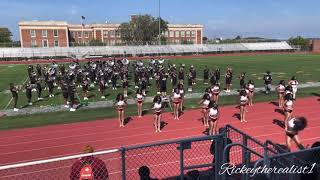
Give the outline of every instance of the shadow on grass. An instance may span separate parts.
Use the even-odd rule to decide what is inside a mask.
[[[282,121],[277,119],[273,119],[273,124],[275,124],[284,129],[285,127],[285,125],[284,121]]]
[[[318,93],[311,93],[311,95],[315,96],[320,97],[320,94]]]

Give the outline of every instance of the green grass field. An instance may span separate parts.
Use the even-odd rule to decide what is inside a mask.
[[[273,84],[277,84],[281,79],[288,80],[294,75],[297,77],[300,83],[309,82],[318,82],[320,75],[320,55],[259,55],[255,56],[230,56],[188,59],[173,59],[166,61],[177,65],[181,63],[185,64],[188,70],[191,64],[196,66],[198,83],[194,88],[194,92],[203,92],[207,86],[202,84],[203,73],[203,69],[206,64],[210,69],[221,68],[221,83],[224,88],[224,72],[227,67],[232,67],[234,72],[233,84],[233,88],[239,88],[239,81],[237,78],[241,72],[246,72],[247,76],[246,80],[252,79],[255,83],[256,87],[263,87],[263,82],[262,77],[266,70],[270,70],[273,75]],[[65,123],[79,121],[84,121],[112,117],[116,115],[113,108],[102,110],[100,109],[86,110],[79,109],[76,113],[65,112],[41,114],[25,116],[7,117],[0,120],[0,129],[7,129],[40,126],[48,124]],[[28,65],[4,65],[0,67],[0,109],[4,109],[8,105],[7,109],[12,109],[12,104],[8,104],[11,98],[11,94],[7,92],[9,83],[21,84],[26,80],[27,74],[26,69]],[[43,96],[46,97],[43,101],[36,102],[36,93],[33,94],[34,106],[51,105],[55,105],[62,104],[63,100],[59,90],[55,89],[56,95],[54,98],[47,98],[48,91],[43,91]],[[95,87],[91,89],[89,94],[91,102],[100,100],[100,94]],[[313,93],[318,93],[320,88],[310,88],[300,91],[300,96],[309,96]],[[110,89],[106,90],[108,100],[114,100],[117,93],[122,92],[122,88],[118,88],[118,90],[114,91]],[[221,97],[221,104],[231,104],[235,103],[235,96]],[[18,106],[22,107],[27,104],[25,93],[20,92]],[[276,98],[262,95],[256,96],[255,101],[266,101]],[[191,99],[186,102],[186,108],[192,108],[197,107],[196,100]],[[132,115],[136,113],[136,106],[130,106],[127,111],[128,115]],[[154,88],[149,88],[148,96],[153,96],[157,93]],[[129,95],[135,96],[135,90],[132,85],[129,89]],[[168,92],[171,92],[171,86],[168,80]],[[81,88],[79,90],[80,99],[82,97]],[[152,85],[154,86],[154,81],[151,81]],[[130,80],[130,84],[134,83]]]

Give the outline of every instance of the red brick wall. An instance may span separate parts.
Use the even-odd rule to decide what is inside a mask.
[[[319,53],[320,51],[320,40],[313,40],[312,43],[312,51],[315,52]]]
[[[43,47],[43,40],[48,40],[48,47],[54,47],[54,40],[58,40],[59,44],[59,47],[67,47],[68,45],[68,43],[66,35],[67,31],[65,30],[59,29],[58,32],[58,37],[54,37],[53,29],[48,29],[47,32],[47,37],[42,37],[42,30],[46,30],[44,29],[37,29],[35,30],[36,34],[36,37],[31,37],[31,35],[30,33],[32,29],[22,29],[21,32],[21,37],[23,45],[23,47],[31,47],[31,41],[34,40],[36,41],[36,47]]]
[[[196,39],[197,37],[197,44],[201,44],[201,38],[202,34],[201,36],[201,30],[197,30]]]

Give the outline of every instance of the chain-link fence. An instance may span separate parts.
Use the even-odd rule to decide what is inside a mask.
[[[0,179],[7,180],[49,180],[66,179],[77,180],[82,179],[79,177],[93,176],[97,179],[103,180],[104,179],[121,179],[121,152],[117,149],[112,150],[104,151],[94,153],[71,156],[46,160],[43,160],[18,164],[3,166],[0,167]]]

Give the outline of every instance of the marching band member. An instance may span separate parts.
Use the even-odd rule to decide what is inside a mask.
[[[18,95],[17,91],[18,93],[18,88],[16,86],[15,87],[13,83],[11,83],[9,84],[10,88],[10,93],[11,91],[14,107],[15,108],[12,110],[17,111],[19,110],[17,107]]]
[[[180,64],[180,65],[178,73],[179,84],[184,84],[184,77],[185,79],[184,74],[184,64]]]
[[[172,94],[173,109],[174,119],[180,120],[179,119],[179,105],[181,102],[181,96],[179,90],[176,88],[175,88],[173,93]]]
[[[250,81],[249,79],[247,87],[248,91],[248,102],[249,100],[248,105],[250,106],[254,105],[253,104],[254,88],[255,89],[254,83],[251,79]]]
[[[217,134],[217,125],[219,118],[220,114],[219,112],[218,105],[215,103],[211,101],[208,106],[209,109],[208,110],[209,127],[209,135],[213,135]]]
[[[205,85],[208,84],[210,70],[209,69],[206,64],[205,67],[203,71],[203,82]]]
[[[70,111],[72,112],[76,111],[76,108],[74,107],[75,105],[75,97],[76,89],[75,85],[73,81],[69,81],[68,84],[67,88],[68,92],[68,96],[70,99]]]
[[[125,99],[123,94],[121,93],[119,93],[116,98],[116,100],[115,105],[118,112],[118,118],[120,125],[120,127],[125,127],[124,122],[125,108],[127,104],[126,100]]]
[[[41,80],[42,79],[38,78],[36,84],[38,99],[36,100],[40,101],[38,100],[43,100],[42,96],[41,98],[42,93],[42,89]]]
[[[48,84],[49,93],[49,97],[54,97],[54,91],[53,93],[54,89],[54,78],[51,74],[50,76],[49,74],[47,82]]]
[[[296,96],[298,85],[299,84],[295,76],[293,76],[289,82],[289,85],[291,85],[293,94],[293,98],[295,101],[296,97]]]
[[[62,79],[61,84],[61,89],[64,101],[64,106],[65,108],[69,108],[68,97],[68,85],[66,81],[64,80],[66,79]]]
[[[32,88],[33,90],[32,85],[30,81],[25,85],[26,92],[26,96],[28,101],[28,105],[31,106],[32,106]]]
[[[240,93],[240,121],[243,122],[248,122],[245,120],[246,106],[248,103],[248,99],[247,94],[245,90],[241,90]]]
[[[232,72],[231,68],[228,68],[225,74],[225,78],[226,88],[226,92],[230,92],[231,90],[232,76]]]
[[[279,84],[277,88],[278,96],[278,102],[279,108],[282,108],[284,104],[285,89],[286,89],[285,85],[285,81],[284,80],[280,80]]]
[[[152,108],[154,111],[154,115],[155,119],[154,124],[156,131],[157,132],[161,132],[161,115],[163,107],[162,102],[162,100],[160,96],[158,95],[156,96],[155,97],[153,101],[153,108]]]
[[[215,78],[216,78],[216,82],[220,85],[220,70],[221,69],[217,68],[216,69],[214,72]]]
[[[138,109],[138,117],[141,118],[142,116],[142,112],[143,100],[144,96],[141,88],[139,88],[138,90],[137,88],[136,94],[136,98]]]
[[[105,83],[104,78],[100,77],[99,84],[99,90],[101,95],[101,99],[105,99]]]
[[[266,75],[265,73],[263,80],[264,78],[265,84],[265,92],[266,94],[270,94],[271,90],[272,76],[269,70],[268,72],[267,70]]]
[[[244,87],[245,81],[245,73],[244,72],[240,74],[242,75],[239,76],[239,80],[240,84],[239,82],[240,86],[239,85],[240,88],[238,89],[242,89]]]
[[[128,89],[129,83],[126,77],[124,77],[122,81],[122,85],[124,92],[124,97],[128,97]]]
[[[82,99],[84,100],[88,100],[88,96],[89,82],[87,77],[85,76],[84,76],[81,82],[82,89],[84,98]]]

